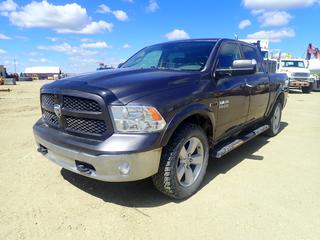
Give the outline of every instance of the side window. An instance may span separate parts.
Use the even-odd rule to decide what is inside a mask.
[[[263,72],[263,69],[261,64],[261,60],[259,59],[262,59],[258,57],[258,53],[256,49],[248,46],[242,46],[243,53],[244,57],[244,59],[249,60],[255,59],[257,62],[257,71],[259,72]]]
[[[218,57],[218,61],[217,68],[220,69],[227,69],[232,68],[233,61],[236,60],[240,60],[241,58],[241,54],[240,49],[238,45],[233,43],[227,43],[223,45],[222,46],[219,51]]]

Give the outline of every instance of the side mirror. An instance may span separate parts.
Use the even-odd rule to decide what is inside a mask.
[[[122,67],[124,63],[120,63],[117,68],[121,68]]]
[[[232,68],[238,71],[249,71],[253,73],[255,73],[257,64],[257,61],[254,59],[250,60],[237,60],[233,61]]]
[[[245,75],[250,74],[254,74],[256,71],[257,64],[256,60],[252,59],[254,60],[237,60],[233,61],[232,66],[232,68],[222,69],[216,69],[215,72],[215,77],[218,78],[229,76]]]

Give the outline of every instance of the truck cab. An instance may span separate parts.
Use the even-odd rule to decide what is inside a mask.
[[[298,89],[302,91],[304,93],[310,93],[312,89],[313,80],[311,77],[310,71],[307,67],[306,61],[303,59],[281,59],[278,64],[278,72],[281,73],[286,73],[289,79],[289,89]]]

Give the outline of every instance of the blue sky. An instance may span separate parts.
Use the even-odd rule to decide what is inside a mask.
[[[8,0],[0,1],[0,64],[7,66],[9,72],[13,71],[13,59],[17,58],[17,68],[18,72],[24,71],[25,67],[36,66],[60,66],[64,72],[81,72],[94,71],[99,62],[116,65],[121,62],[146,45],[170,40],[186,38],[219,37],[233,38],[235,33],[241,38],[256,38],[271,39],[270,49],[280,49],[297,57],[304,56],[307,44],[312,43],[320,47],[320,32],[317,24],[320,14],[320,7],[319,0],[235,0],[225,1],[203,0],[196,1],[166,0],[97,0],[86,1],[82,0],[36,1],[25,0],[21,1]]]

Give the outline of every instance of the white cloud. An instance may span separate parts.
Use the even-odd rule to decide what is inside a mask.
[[[121,10],[116,10],[112,12],[115,17],[120,21],[125,21],[129,18],[128,17],[127,13]]]
[[[63,5],[55,5],[43,0],[42,2],[38,2],[34,1],[22,7],[18,10],[9,12],[7,16],[12,24],[19,27],[26,28],[50,28],[54,30],[59,33],[68,33],[89,34],[93,34],[101,32],[105,30],[111,31],[113,26],[112,24],[104,21],[97,21],[99,22],[92,21],[91,17],[87,16],[87,10],[76,3],[67,4]]]
[[[97,51],[93,51],[85,49],[81,47],[79,47],[71,46],[70,44],[66,43],[62,43],[62,44],[47,46],[38,46],[38,48],[39,50],[54,51],[62,53],[69,55],[81,57],[86,56],[90,56],[94,55],[98,53]]]
[[[102,5],[99,5],[97,10],[96,11],[96,12],[104,14],[109,13],[113,14],[116,19],[120,21],[124,21],[128,20],[128,16],[126,12],[122,10],[114,10],[114,11],[108,6],[104,4],[100,4]]]
[[[244,20],[243,20],[239,23],[238,27],[240,28],[238,29],[244,29],[248,27],[252,24],[250,20],[246,19]]]
[[[93,40],[89,38],[81,38],[80,41],[83,42],[92,42]]]
[[[188,34],[188,33],[183,30],[177,29],[173,30],[173,31],[166,34],[165,33],[165,37],[169,40],[173,40],[186,39],[190,38]]]
[[[11,38],[3,34],[0,34],[0,40],[7,40],[11,39]]]
[[[320,2],[318,1],[320,0],[243,0],[243,2],[244,6],[250,9],[278,9],[276,10],[283,9],[295,8],[308,7],[314,5]]]
[[[56,37],[47,37],[48,40],[52,42],[57,42],[59,39]]]
[[[122,48],[127,49],[131,47],[129,44],[124,44],[122,47]]]
[[[295,31],[292,29],[284,29],[280,30],[275,30],[263,31],[259,31],[255,33],[247,35],[247,38],[252,39],[267,39],[272,42],[279,42],[284,38],[290,38],[295,37]]]
[[[260,22],[262,27],[277,26],[283,26],[288,24],[292,18],[292,16],[288,13],[284,11],[272,11],[268,12],[264,12],[261,16],[258,17],[259,22]]]
[[[41,55],[39,52],[30,52],[29,55],[33,57]]]
[[[44,63],[48,62],[48,59],[44,58],[39,59],[29,58],[28,60],[29,62],[33,62],[36,63],[37,62]]]
[[[255,16],[258,15],[259,15],[265,12],[265,10],[261,9],[255,10],[257,9],[255,9],[251,11],[251,14]]]
[[[111,10],[107,5],[103,4],[102,4],[100,5],[99,5],[97,10],[96,11],[96,12],[104,14],[102,13],[110,13],[111,11]]]
[[[112,47],[105,42],[103,41],[97,41],[99,42],[91,43],[85,43],[81,44],[81,47],[84,48],[98,48],[96,49],[101,48],[110,48]]]
[[[12,0],[7,0],[0,3],[0,12],[8,12],[15,11],[17,9],[18,5]]]
[[[2,49],[0,49],[0,54],[4,54],[8,52]]]
[[[60,33],[66,33],[83,34],[94,34],[99,33],[105,30],[107,30],[110,32],[111,32],[113,28],[113,25],[114,24],[103,21],[98,21],[100,22],[92,22],[83,28],[79,30],[69,29],[57,29],[57,32]]]
[[[147,12],[156,12],[160,8],[156,0],[149,0],[149,2],[146,8]]]

